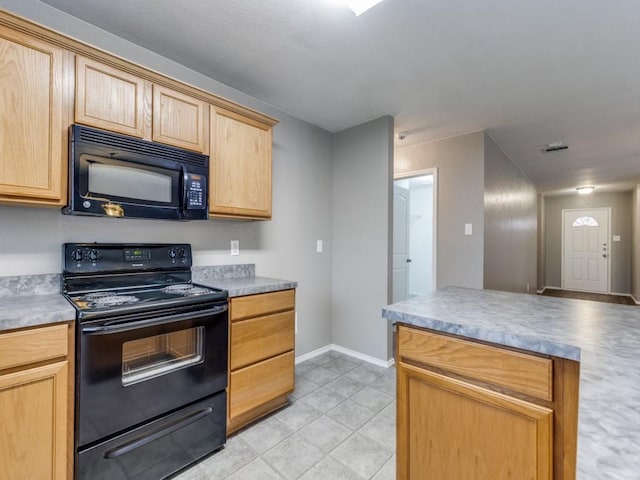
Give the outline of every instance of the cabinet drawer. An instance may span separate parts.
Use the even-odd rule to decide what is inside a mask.
[[[232,321],[288,310],[293,310],[295,306],[295,290],[287,290],[269,293],[231,298],[231,311],[230,313]]]
[[[0,334],[0,370],[55,358],[63,357],[67,357],[68,328],[67,324],[63,324],[34,329],[18,331],[8,333]]]
[[[230,419],[249,411],[273,399],[294,391],[294,355],[292,351],[281,355],[231,373],[229,380],[229,415]]]
[[[552,360],[441,335],[407,327],[400,326],[398,333],[398,348],[400,359],[411,360],[481,381],[508,388],[519,392],[546,400],[552,401]]]
[[[231,348],[230,369],[235,370],[285,352],[290,351],[294,348],[294,311],[280,313],[236,322],[231,325]]]

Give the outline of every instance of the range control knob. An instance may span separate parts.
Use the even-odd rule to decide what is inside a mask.
[[[78,249],[71,252],[71,257],[74,261],[79,262],[81,262],[83,258],[83,254],[82,251]]]
[[[99,260],[100,256],[98,250],[94,249],[93,249],[89,251],[88,256],[89,260],[93,262],[97,262]]]
[[[175,248],[170,248],[168,252],[168,256],[172,259],[174,259],[176,257],[177,253]]]
[[[179,254],[182,259],[187,258],[187,251],[184,249],[179,249]]]

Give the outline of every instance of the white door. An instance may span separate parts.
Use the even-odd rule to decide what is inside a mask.
[[[593,209],[577,209],[563,210],[563,238],[562,273],[562,289],[573,290],[604,293],[609,293],[609,266],[610,208],[595,208]]]
[[[409,231],[410,193],[408,189],[394,184],[393,215],[393,251],[392,302],[394,303],[408,299],[409,277],[409,269],[411,260],[409,257]]]

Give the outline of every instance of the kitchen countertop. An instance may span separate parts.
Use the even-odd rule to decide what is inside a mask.
[[[0,331],[75,320],[76,313],[73,307],[60,293],[60,275],[56,274],[0,277]],[[253,264],[220,266],[192,267],[193,282],[227,290],[230,297],[248,295],[297,288],[297,282],[266,277],[255,276],[255,266]]]
[[[395,323],[402,323],[526,350],[580,361],[580,377],[578,443],[578,479],[583,480],[639,480],[640,476],[640,307],[550,297],[454,287],[448,288],[383,308],[383,317]]]
[[[0,298],[0,331],[33,326],[39,326],[61,322],[75,320],[75,309],[60,293],[46,294],[24,295]]]
[[[297,288],[297,282],[266,277],[261,277],[256,277],[237,278],[219,279],[204,279],[195,282],[207,286],[227,290],[229,297],[233,297],[257,294],[290,289]]]

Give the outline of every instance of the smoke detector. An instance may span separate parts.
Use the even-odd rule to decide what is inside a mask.
[[[557,141],[546,145],[544,147],[542,150],[544,153],[548,153],[568,149],[569,147],[561,141]]]

